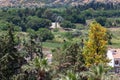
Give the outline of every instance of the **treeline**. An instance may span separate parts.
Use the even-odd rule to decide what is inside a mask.
[[[1,21],[3,21],[5,22],[0,24],[2,25],[3,24],[9,23],[14,25],[20,27],[22,31],[25,31],[29,28],[36,30],[38,30],[40,28],[46,28],[50,26],[51,25],[51,21],[46,18],[45,15],[46,17],[45,10],[46,9],[31,9],[25,8],[27,9],[12,9],[4,10],[0,11],[0,15],[1,13],[0,17]],[[42,14],[43,14],[43,17],[39,16]],[[4,24],[4,29],[6,27]],[[40,11],[41,14],[39,14]]]
[[[105,3],[101,2],[97,2],[93,1],[88,4],[76,6],[77,7],[81,9],[82,10],[89,9],[87,8],[92,8],[96,10],[102,9],[109,10],[114,10],[112,9],[116,10],[120,9],[120,3],[116,3],[108,2]]]
[[[80,23],[85,24],[87,19],[93,19],[99,17],[112,18],[119,17],[120,15],[120,10],[95,10],[92,8],[87,9],[82,11],[81,10],[80,8],[72,7],[73,8],[68,8],[63,12],[62,13],[62,17],[63,15],[65,19],[74,23]]]
[[[7,24],[11,24],[15,26],[16,30],[20,30],[25,31],[30,28],[35,30],[36,31],[40,28],[48,28],[50,27],[52,22],[59,22],[62,27],[67,28],[76,28],[75,24],[78,23],[85,25],[86,25],[86,20],[93,19],[94,19],[98,22],[103,26],[108,26],[106,27],[115,26],[119,26],[120,19],[114,19],[115,18],[117,17],[118,18],[120,17],[120,10],[114,10],[113,8],[108,10],[101,9],[99,10],[95,10],[94,8],[90,8],[85,10],[81,10],[81,7],[69,7],[71,8],[66,8],[62,10],[56,10],[49,8],[4,8],[0,10],[0,29],[2,30],[6,30],[7,28]],[[108,19],[108,18],[112,18],[112,19]]]
[[[116,26],[120,26],[120,24],[118,23],[120,20],[119,21],[120,14],[120,10],[113,10],[115,9],[107,10],[102,9],[96,10],[95,10],[92,8],[87,9],[85,10],[81,10],[81,8],[77,7],[73,7],[69,8],[65,8],[67,9],[65,10],[60,14],[64,17],[64,19],[69,21],[73,23],[75,23],[86,24],[86,20],[95,20],[93,19],[98,20],[99,18],[99,21],[97,22],[102,23],[104,19],[105,22],[102,24],[101,23],[102,26],[111,27]],[[116,18],[118,19],[115,19]],[[100,21],[102,22],[99,22]]]

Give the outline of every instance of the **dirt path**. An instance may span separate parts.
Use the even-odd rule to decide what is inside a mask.
[[[120,30],[120,28],[108,28],[108,30],[112,31],[116,31]]]

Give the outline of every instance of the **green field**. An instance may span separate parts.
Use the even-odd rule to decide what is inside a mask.
[[[120,28],[110,28],[109,30],[111,31],[112,35],[112,39],[111,42],[112,40],[112,45],[108,45],[111,47],[114,48],[120,48]]]
[[[63,40],[64,39],[68,41],[78,42],[78,44],[81,40],[82,39],[87,39],[85,38],[89,35],[86,34],[88,34],[88,30],[84,29],[85,30],[80,30],[82,33],[83,34],[78,37],[73,38],[70,40],[66,38],[65,38],[64,34],[67,32],[59,32],[61,31],[57,32],[53,32],[54,36],[55,34],[55,39],[51,41],[49,41],[43,42],[43,47],[47,48],[52,49],[60,47],[62,47],[63,43],[62,44]],[[120,48],[120,28],[108,28],[109,32],[112,33],[112,40],[111,38],[112,45],[108,45],[108,47],[116,48]]]
[[[60,47],[64,44],[60,43],[50,42],[43,42],[43,47],[47,48],[52,49],[59,47]]]

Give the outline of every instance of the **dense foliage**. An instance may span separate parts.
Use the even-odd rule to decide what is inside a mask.
[[[40,37],[42,41],[51,40],[55,37],[54,36],[51,32],[52,31],[47,30],[49,29],[42,28],[38,30],[37,33],[38,37]]]
[[[23,63],[24,65],[24,62],[25,64],[24,59],[21,55],[20,57],[20,53],[17,49],[16,47],[15,49],[16,43],[14,37],[13,29],[10,25],[8,28],[7,34],[1,35],[0,42],[0,79],[3,80],[10,80],[13,76],[14,74],[18,74]]]
[[[115,19],[114,18],[118,17],[120,17],[120,10],[118,9],[116,10],[113,8],[105,10],[107,9],[103,9],[101,8],[95,9],[91,7],[90,9],[90,7],[83,10],[80,9],[84,9],[80,7],[82,6],[79,6],[75,7],[63,8],[63,10],[59,10],[55,9],[56,10],[49,8],[30,8],[32,9],[28,8],[2,8],[0,11],[0,20],[1,18],[0,22],[4,22],[4,25],[2,25],[1,26],[2,29],[2,26],[4,26],[9,23],[14,25],[18,27],[21,27],[19,28],[23,30],[21,31],[25,31],[29,28],[33,28],[31,29],[38,30],[40,28],[49,28],[51,26],[51,22],[61,22],[59,23],[64,24],[62,27],[66,27],[75,28],[74,25],[75,24],[77,23],[84,24],[84,25],[87,24],[87,20],[96,18],[97,22],[98,22],[103,26],[111,27],[114,26],[119,26],[120,24],[119,25],[120,20],[119,19]],[[67,25],[69,24],[72,26],[64,26]],[[111,19],[106,19],[108,18],[113,18],[113,19],[113,20]],[[86,5],[84,6],[89,6],[87,5]]]
[[[76,26],[72,23],[68,21],[65,21],[60,24],[63,28],[75,28]]]
[[[115,17],[120,17],[120,10],[118,9],[119,5],[113,6],[112,4],[107,6],[107,5],[99,3],[93,3],[95,4],[90,3],[89,5],[78,6],[66,8],[62,10],[56,10],[52,8],[2,8],[0,11],[0,32],[1,30],[0,37],[0,80],[102,80],[103,74],[106,79],[107,79],[109,73],[111,72],[105,69],[110,67],[106,63],[110,61],[106,58],[107,43],[111,44],[112,34],[107,31],[103,26],[109,27],[114,26],[118,26],[119,28],[120,23],[120,19]],[[44,46],[42,45],[46,42],[51,42],[52,44],[57,43],[57,48],[56,46],[54,49],[51,44],[49,44],[50,48]],[[57,23],[59,23],[61,27],[57,27],[53,29],[51,28],[52,22]],[[96,22],[91,22],[92,20],[96,20]],[[89,27],[89,33],[87,33],[88,31],[88,25]],[[48,58],[52,56],[51,60]],[[63,46],[59,46],[59,48],[58,45],[62,45]],[[99,5],[100,7],[96,6]],[[91,23],[90,25],[88,24]],[[82,29],[87,29],[85,30]]]
[[[86,61],[86,66],[89,67],[93,64],[90,63],[92,63],[96,65],[100,63],[107,63],[108,61],[106,57],[106,45],[108,40],[107,39],[107,35],[106,34],[107,32],[105,28],[104,28],[99,24],[95,22],[94,22],[90,24],[90,28],[88,40],[85,45],[84,51],[85,61],[86,59],[85,63]]]
[[[1,69],[0,75],[0,79],[3,80],[54,80],[58,79],[65,80],[69,79],[76,80],[88,80],[93,78],[95,80],[102,80],[103,74],[106,76],[103,77],[107,79],[108,78],[107,73],[105,74],[105,72],[107,72],[110,73],[104,68],[109,68],[107,65],[103,66],[99,65],[99,63],[106,64],[107,60],[108,61],[105,55],[106,51],[106,46],[105,48],[107,41],[108,37],[104,37],[107,35],[106,30],[105,28],[101,27],[101,25],[95,22],[94,22],[90,24],[90,33],[88,39],[88,40],[85,44],[82,38],[81,42],[75,42],[63,40],[65,41],[61,44],[64,44],[63,47],[62,47],[55,49],[52,50],[53,55],[52,59],[52,63],[49,59],[49,57],[45,57],[45,54],[43,53],[42,42],[43,41],[46,39],[51,39],[49,35],[53,36],[52,35],[51,33],[48,29],[42,28],[41,28],[37,31],[36,31],[32,29],[28,29],[28,34],[23,34],[19,32],[19,34],[17,33],[16,35],[18,36],[14,36],[13,31],[14,33],[13,28],[10,27],[8,31],[5,31],[9,33],[7,34],[1,34],[2,37],[0,38],[1,42],[0,47],[0,71]],[[24,39],[21,38],[22,34],[24,37]],[[25,35],[27,35],[28,38],[26,39]],[[92,68],[92,66],[94,63],[94,68]],[[99,72],[98,69],[103,71],[101,71]],[[116,75],[112,74],[114,75],[109,75],[111,76]],[[85,74],[90,73],[87,75]],[[47,55],[50,56],[50,54]],[[115,78],[119,79],[116,77],[115,77]],[[94,69],[96,70],[91,70]]]

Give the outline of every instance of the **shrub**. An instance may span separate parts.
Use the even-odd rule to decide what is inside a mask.
[[[63,21],[60,25],[61,27],[66,28],[77,28],[75,27],[77,26],[72,23],[68,21]]]
[[[59,30],[60,29],[56,28],[52,30],[55,32],[58,32]]]
[[[51,32],[51,31],[45,28],[40,28],[37,32],[38,37],[41,38],[42,41],[51,40],[55,37],[54,36]]]

